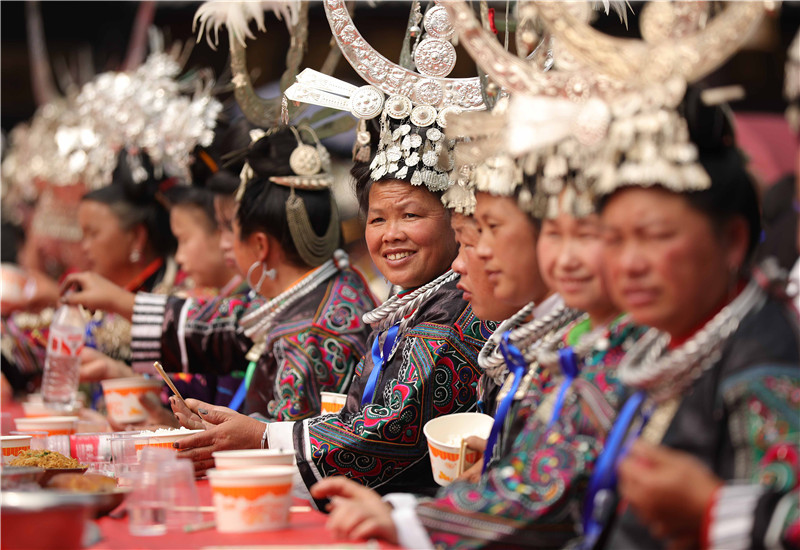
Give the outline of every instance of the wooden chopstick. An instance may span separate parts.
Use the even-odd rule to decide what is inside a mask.
[[[173,392],[181,401],[188,410],[189,408],[182,396],[164,370],[162,365],[158,361],[154,361],[154,366],[162,378],[170,388]]]
[[[467,438],[461,438],[460,453],[457,468],[456,475],[459,476],[464,472],[464,466],[465,458],[467,447]]]

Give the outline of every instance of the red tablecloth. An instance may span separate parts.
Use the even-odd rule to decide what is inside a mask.
[[[286,530],[241,534],[221,533],[213,528],[188,533],[178,532],[169,532],[165,535],[148,537],[134,536],[129,533],[127,517],[122,519],[104,517],[97,521],[103,540],[88,548],[92,550],[171,549],[189,550],[213,546],[227,548],[234,548],[240,546],[260,546],[279,545],[283,546],[302,545],[318,545],[322,548],[329,548],[339,544],[346,545],[346,541],[338,540],[324,528],[327,516],[320,512],[312,510],[291,513],[290,527]],[[199,505],[207,506],[211,504],[211,491],[207,480],[198,481]],[[203,513],[204,519],[213,520],[214,513]],[[307,506],[307,502],[297,499],[294,505]],[[390,549],[398,547],[382,543],[378,547]],[[359,548],[363,543],[353,544],[353,548]]]

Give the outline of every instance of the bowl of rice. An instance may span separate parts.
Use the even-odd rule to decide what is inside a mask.
[[[173,443],[188,436],[205,431],[200,429],[192,430],[183,427],[178,429],[160,429],[152,431],[142,431],[131,438],[135,441],[135,447],[138,455],[146,447],[164,448],[174,450]]]

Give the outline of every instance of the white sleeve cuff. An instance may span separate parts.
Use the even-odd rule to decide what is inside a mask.
[[[419,519],[416,513],[417,499],[413,495],[405,493],[391,493],[383,497],[383,500],[391,504],[393,508],[391,516],[397,532],[399,544],[405,548],[410,548],[422,550],[429,550],[433,549],[433,545],[425,529]]]
[[[267,446],[271,449],[294,449],[293,438],[294,421],[287,421],[285,422],[272,422],[267,425]]]
[[[707,545],[708,550],[745,550],[750,549],[756,509],[759,499],[765,491],[763,486],[756,484],[742,484],[730,483],[721,487],[717,492],[711,511]]]

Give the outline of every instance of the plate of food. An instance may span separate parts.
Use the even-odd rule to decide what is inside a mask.
[[[58,493],[90,495],[95,518],[104,516],[119,506],[131,489],[117,487],[115,478],[95,473],[60,473],[53,476],[45,486],[47,490]]]
[[[55,451],[39,449],[29,449],[20,453],[9,462],[6,468],[25,467],[36,467],[44,470],[38,480],[39,483],[43,488],[53,476],[63,473],[84,474],[87,470],[88,466],[82,464],[78,461]]]

